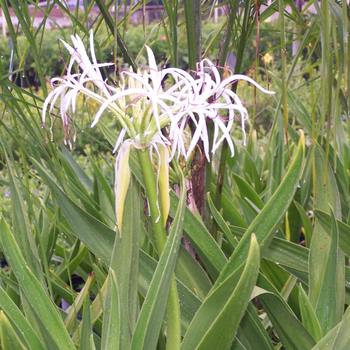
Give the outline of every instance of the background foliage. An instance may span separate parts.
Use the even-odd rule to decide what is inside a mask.
[[[0,277],[0,336],[2,349],[282,349],[348,349],[350,340],[349,282],[350,232],[349,126],[348,117],[349,95],[349,9],[346,1],[323,0],[305,3],[301,13],[293,2],[278,0],[269,4],[249,1],[237,2],[164,1],[163,21],[137,27],[129,24],[129,14],[148,1],[135,1],[120,21],[112,11],[112,3],[96,0],[70,12],[59,0],[49,6],[58,7],[73,21],[70,28],[45,29],[45,19],[39,27],[31,26],[34,16],[27,1],[9,1],[21,23],[19,27],[8,24],[8,37],[0,40],[1,167],[0,200],[2,210],[0,233],[2,258]],[[154,239],[154,228],[147,210],[144,174],[136,153],[132,152],[130,162],[132,177],[127,197],[122,237],[115,230],[113,148],[120,128],[107,113],[97,128],[90,130],[90,124],[99,106],[81,98],[75,118],[79,135],[72,151],[62,145],[59,117],[53,122],[54,142],[46,142],[50,131],[41,124],[41,106],[50,89],[47,79],[64,73],[63,56],[66,63],[69,55],[57,43],[57,37],[69,41],[69,35],[78,32],[86,42],[89,29],[94,29],[99,62],[113,61],[119,68],[145,66],[144,45],[151,45],[159,63],[193,70],[198,56],[208,57],[223,68],[228,53],[232,51],[236,57],[235,73],[249,74],[262,85],[276,91],[275,97],[265,97],[243,82],[232,87],[249,106],[250,120],[248,143],[244,148],[239,127],[231,133],[237,150],[231,159],[225,144],[206,166],[203,217],[186,207],[186,188],[196,167],[182,165],[187,180],[173,163],[169,186],[171,198],[167,240],[161,253]],[[38,92],[12,84],[8,76],[17,72],[20,76],[33,74],[41,86]],[[215,7],[224,8],[225,14],[215,26],[210,20]],[[9,38],[13,41],[13,72],[9,72],[11,57]],[[7,2],[1,1],[1,7],[8,18],[10,12]],[[31,3],[37,11],[43,11],[48,22],[50,13]],[[171,340],[172,334],[180,335],[179,342]]]

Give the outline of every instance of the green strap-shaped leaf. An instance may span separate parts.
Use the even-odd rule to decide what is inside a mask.
[[[325,335],[339,323],[343,314],[345,293],[344,287],[345,283],[344,258],[343,254],[338,247],[338,238],[339,240],[338,228],[333,210],[332,209],[331,214],[332,219],[331,240],[328,256],[325,262],[326,267],[323,278],[319,281],[320,285],[320,291],[315,310],[317,316],[321,326],[322,334]],[[340,269],[342,273],[342,279],[338,274]]]
[[[225,280],[205,299],[189,327],[182,344],[181,350],[210,349],[219,349],[224,350],[230,348],[240,322],[245,312],[258,275],[260,258],[258,244],[254,233],[251,238],[251,244],[249,250],[247,262],[244,268],[240,267],[236,270]]]
[[[349,333],[350,325],[350,309],[349,306],[343,316],[342,320],[340,324],[340,327],[336,334],[336,338],[334,342],[334,346],[333,349],[349,349],[350,347],[350,331]]]
[[[26,348],[20,340],[14,330],[5,314],[1,310],[0,312],[0,334],[1,346],[2,350],[26,350]]]
[[[302,222],[304,228],[304,232],[305,236],[306,246],[309,247],[310,245],[312,233],[312,224],[304,209],[299,203],[295,201],[296,208],[298,209]]]
[[[70,225],[72,226],[75,233],[94,254],[103,262],[108,265],[110,261],[115,236],[115,232],[82,209],[70,200],[56,184],[55,182],[44,168],[36,160],[32,159],[33,164],[40,174],[41,177],[46,184],[50,187],[54,194],[55,199],[58,201],[61,209]]]
[[[151,350],[156,348],[157,343],[170,288],[177,258],[184,224],[184,216],[186,204],[186,188],[184,184],[184,179],[181,173],[182,178],[181,185],[181,192],[179,206],[174,220],[173,225],[160,258],[147,294],[143,304],[132,341],[131,349],[135,350],[140,349]]]
[[[16,241],[21,250],[23,255],[29,266],[35,274],[37,276],[42,276],[39,256],[35,241],[35,237],[31,228],[27,210],[26,210],[22,194],[19,187],[19,183],[14,174],[12,167],[12,164],[5,150],[5,155],[8,166],[8,173],[10,181],[11,198],[13,215],[14,229],[17,234],[15,236]]]
[[[90,309],[90,298],[88,294],[86,294],[83,306],[83,310],[82,325],[80,340],[80,348],[86,350],[92,350],[92,348],[90,345],[90,339],[92,336],[92,327]]]
[[[350,236],[349,234],[350,230],[350,226],[343,222],[339,220],[337,220],[336,219],[339,232],[339,246],[344,253],[345,254],[349,257],[350,257]],[[316,217],[319,221],[325,230],[326,232],[330,232],[331,228],[331,215],[322,210],[316,209],[314,213]]]
[[[104,305],[103,325],[102,332],[102,339],[101,350],[120,350],[120,340],[121,336],[120,329],[120,324],[122,320],[120,316],[120,304],[118,292],[118,287],[114,271],[110,268],[108,278],[106,295]]]
[[[270,283],[264,275],[259,274],[257,285],[261,289],[259,295],[259,299],[262,303],[263,307],[267,314],[284,346],[286,349],[301,350],[309,350],[315,345],[315,341],[307,330],[295,315],[287,303],[276,288]]]
[[[92,216],[72,202],[58,186],[45,169],[37,162],[33,160],[35,166],[43,180],[51,189],[58,203],[74,233],[86,246],[92,252],[106,265],[110,264],[112,253],[114,240],[116,235],[114,231]],[[181,309],[182,325],[186,328],[200,304],[200,299],[197,298],[194,290],[188,290],[185,285],[181,283],[180,303]],[[156,266],[156,261],[140,249],[140,261],[139,266],[140,270],[139,285],[139,289],[145,297]],[[192,214],[189,226],[192,230],[196,228],[194,223],[198,223],[199,227],[206,230],[203,224]],[[214,246],[210,245],[210,247],[214,247],[214,252],[219,251],[221,258],[223,258],[222,262],[226,260],[223,254],[208,232],[210,239],[210,243],[214,241]],[[205,252],[211,257],[210,248]],[[201,229],[195,235],[201,235]],[[179,199],[174,195],[177,204]],[[220,264],[220,258],[216,261]],[[205,286],[203,290],[207,290]]]
[[[193,293],[197,295],[199,299],[203,300],[210,290],[212,286],[212,282],[210,280],[208,276],[202,267],[190,253],[181,245],[180,247],[179,256],[175,270],[176,277],[186,284],[186,285]]]
[[[274,262],[263,259],[261,262],[260,267],[262,273],[277,290],[281,292],[281,296],[286,300],[288,300],[289,307],[293,310],[294,314],[300,317],[299,303],[298,296],[298,292],[297,288],[294,288],[295,281],[295,277],[289,273],[285,271],[282,267]]]
[[[200,296],[203,292],[197,294],[197,290],[190,289],[182,282],[177,278],[177,285],[180,305],[181,319],[182,333],[184,334],[188,327],[193,317],[199,308],[202,302]],[[153,278],[154,272],[157,266],[157,261],[144,252],[145,251],[140,250],[140,268],[139,289],[140,293],[144,296],[146,296],[149,286],[150,282]],[[181,253],[178,254],[180,259]]]
[[[309,350],[315,343],[311,336],[296,317],[284,305],[281,300],[272,294],[265,294],[260,296],[264,309],[267,313],[283,344],[286,349],[301,350]]]
[[[120,349],[128,349],[130,346],[132,335],[135,327],[139,309],[138,285],[139,269],[139,239],[141,227],[141,219],[140,214],[141,210],[140,197],[140,186],[134,176],[131,175],[129,188],[127,194],[125,205],[126,210],[124,210],[122,231],[121,235],[117,234],[115,240],[110,266],[115,273],[116,281],[118,288],[118,292],[120,319]]]
[[[61,318],[56,307],[48,296],[38,280],[30,269],[25,261],[21,252],[5,220],[2,217],[0,235],[5,255],[19,283],[22,290],[38,320],[43,327],[42,332],[61,350],[74,350],[75,348],[71,339],[65,328]]]
[[[223,216],[225,220],[230,222],[233,225],[241,227],[247,228],[247,224],[240,213],[236,208],[232,200],[225,195],[225,193],[222,193],[221,202],[221,207],[223,210]],[[211,197],[214,198],[216,191],[216,187],[212,182],[211,189]],[[224,186],[225,188],[225,183]]]
[[[251,185],[244,179],[236,174],[233,174],[234,181],[235,181],[237,185],[240,192],[240,194],[243,199],[247,199],[254,204],[257,208],[262,209],[264,205],[263,201],[261,200],[259,196]]]
[[[238,243],[236,239],[233,236],[227,224],[219,212],[215,207],[210,195],[209,196],[209,192],[207,195],[207,200],[211,213],[213,216],[217,224],[221,229],[223,232],[225,237],[232,247],[232,248],[236,247]]]
[[[195,216],[187,206],[185,212],[185,219],[184,228],[186,236],[200,258],[202,263],[207,269],[213,279],[217,278],[221,270],[224,266],[227,260],[224,254],[205,226],[202,220]],[[176,207],[177,209],[179,199],[172,190],[170,194],[171,201],[170,216],[174,218]]]
[[[331,238],[327,229],[326,231],[320,221],[316,218],[310,246],[309,261],[309,299],[311,304],[315,311],[320,323],[323,334],[323,336],[335,326],[341,319],[343,313],[345,289],[340,287],[345,285],[345,265],[343,253],[340,251],[338,242],[339,232],[335,219],[341,219],[341,206],[339,193],[336,180],[331,167],[326,161],[326,157],[321,147],[317,144],[314,150],[315,154],[316,178],[316,209],[320,209],[331,214],[332,209],[334,212],[334,216],[331,220]],[[325,176],[324,175],[327,166],[327,174],[326,183],[324,183]]]
[[[322,334],[320,324],[313,309],[307,296],[301,284],[299,286],[299,297],[300,309],[302,320],[302,322],[305,327],[313,337],[314,338],[316,342],[320,340],[322,336]]]
[[[73,329],[74,323],[76,322],[77,314],[83,305],[86,296],[88,296],[93,283],[94,283],[94,278],[91,274],[86,281],[86,282],[72,305],[66,310],[67,314],[67,315],[64,321],[64,324],[69,333],[71,333]]]
[[[308,272],[308,258],[309,250],[301,245],[293,243],[284,239],[274,237],[271,243],[265,252],[263,257],[266,259],[288,267],[304,272]],[[245,232],[242,228],[236,227],[230,227],[233,235],[239,238],[243,236]]]
[[[5,291],[4,289],[0,287],[0,307],[7,316],[18,329],[25,338],[28,347],[32,350],[45,350],[45,348],[41,342],[39,338],[33,329],[31,325],[27,320],[14,302]]]
[[[240,323],[236,336],[242,343],[247,345],[247,349],[272,350],[274,350],[274,347],[267,332],[264,327],[258,315],[254,306],[250,303],[249,303],[245,314]]]
[[[338,348],[334,347],[335,340],[337,336],[338,332],[340,328],[340,324],[339,324],[335,327],[320,340],[311,350],[333,350],[337,349],[346,350],[348,349],[348,347]]]
[[[62,153],[74,171],[74,172],[81,182],[81,183],[85,185],[92,194],[93,191],[93,183],[92,181],[81,167],[77,162],[72,156],[70,152],[66,149],[68,148],[62,146],[61,149]]]
[[[270,156],[271,156],[269,170],[270,174],[267,180],[267,185],[270,190],[270,196],[272,196],[275,192],[282,181],[285,170],[284,152],[285,148],[284,143],[285,142],[284,137],[285,133],[282,115],[281,114],[279,109],[277,107],[275,117],[275,127],[271,137],[271,145],[269,149],[271,151]]]
[[[102,215],[106,222],[110,228],[114,229],[116,221],[115,204],[115,197],[112,189],[101,169],[94,161],[93,159],[90,159],[93,168],[93,172],[95,177],[95,184],[94,195],[99,204]]]
[[[243,345],[242,341],[240,339],[236,338],[235,339],[232,345],[231,349],[240,350],[245,350],[249,349],[251,350],[251,349],[248,345],[247,347]]]
[[[259,194],[261,193],[262,182],[259,175],[261,171],[261,162],[262,164],[261,158],[257,157],[253,159],[251,155],[248,150],[249,147],[251,152],[253,152],[259,148],[256,144],[257,136],[255,129],[253,133],[252,133],[248,143],[247,148],[243,148],[244,153],[243,170],[242,168],[243,173],[246,177],[250,177],[250,182],[254,184],[255,191]]]
[[[280,223],[292,200],[303,170],[303,166],[305,142],[303,133],[300,138],[298,149],[294,159],[282,182],[274,194],[248,228],[238,244],[225,267],[219,277],[220,281],[224,280],[246,260],[248,254],[250,237],[252,233],[255,233],[260,247],[260,253],[263,257]]]

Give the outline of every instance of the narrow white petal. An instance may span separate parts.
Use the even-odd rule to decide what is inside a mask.
[[[124,129],[123,128],[119,134],[116,144],[113,150],[113,152],[114,154],[122,143],[126,133],[126,130]]]
[[[152,50],[146,45],[146,48],[148,56],[149,68],[152,82],[153,82],[154,89],[157,91],[160,89],[161,89],[161,83],[160,74],[159,74],[155,58]]]
[[[229,85],[234,82],[240,80],[244,80],[252,84],[258,88],[258,89],[267,94],[275,94],[275,92],[273,91],[267,90],[262,87],[252,79],[244,75],[239,74],[235,74],[223,80],[220,85],[221,87]]]
[[[91,28],[90,33],[90,50],[92,61],[94,65],[98,65],[98,64],[95,53],[94,46],[94,42],[93,31]]]

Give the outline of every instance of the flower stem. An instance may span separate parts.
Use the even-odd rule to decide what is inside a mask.
[[[157,251],[160,256],[162,252],[167,239],[166,231],[163,225],[164,222],[160,216],[161,212],[158,204],[158,196],[157,185],[153,168],[148,149],[144,150],[137,150],[145,185],[146,194],[149,204],[151,216],[151,220],[153,228]],[[167,350],[176,350],[180,348],[181,338],[181,330],[180,315],[179,302],[175,276],[173,275],[168,298],[166,311],[167,331]]]

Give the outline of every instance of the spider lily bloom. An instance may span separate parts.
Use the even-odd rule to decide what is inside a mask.
[[[171,123],[170,132],[170,136],[177,134],[182,134],[188,118],[192,120],[196,128],[191,140],[190,146],[184,155],[187,158],[201,138],[203,143],[205,155],[209,162],[209,139],[206,121],[208,117],[214,122],[214,131],[213,144],[211,152],[215,153],[223,140],[226,139],[231,151],[231,156],[234,156],[234,148],[230,133],[234,123],[234,119],[238,119],[235,112],[239,112],[241,125],[244,136],[244,145],[246,141],[245,124],[249,114],[237,95],[228,87],[238,80],[244,80],[252,84],[265,93],[274,95],[274,91],[265,90],[253,80],[245,75],[233,74],[225,79],[221,80],[219,71],[210,60],[204,58],[197,66],[197,71],[194,78],[190,76],[186,78],[191,81],[190,84],[191,88],[186,91],[187,95],[187,102],[185,108],[178,112]],[[177,148],[178,152],[182,147],[181,141],[177,144],[178,138],[174,137],[173,151],[172,156]],[[228,115],[226,119],[222,118],[219,114],[221,110],[226,110]],[[219,137],[219,131],[223,134]]]
[[[51,85],[56,87],[47,97],[43,105],[42,114],[42,119],[44,124],[47,110],[50,104],[49,113],[51,113],[58,99],[60,98],[60,114],[65,134],[64,140],[66,145],[67,136],[69,145],[71,146],[70,123],[70,119],[74,116],[76,107],[76,99],[78,94],[83,94],[94,99],[98,102],[103,103],[104,99],[110,95],[111,91],[115,91],[116,89],[107,85],[104,81],[100,72],[99,68],[111,65],[110,63],[98,64],[95,56],[94,49],[93,36],[91,31],[90,40],[92,63],[91,63],[82,41],[78,35],[71,37],[73,43],[73,47],[63,41],[62,42],[71,55],[71,59],[67,68],[67,74],[62,77],[52,78]],[[74,63],[77,63],[78,69],[78,73],[73,73],[72,70]],[[98,94],[91,88],[91,86],[99,88]],[[75,133],[72,140],[75,141]],[[121,115],[123,111],[118,111]],[[50,127],[51,135],[52,132]]]
[[[46,99],[43,106],[42,117],[44,124],[47,108],[50,113],[60,97],[60,113],[65,132],[70,144],[70,120],[76,109],[76,99],[79,93],[97,101],[101,106],[95,117],[91,127],[95,127],[106,108],[116,117],[122,127],[114,151],[121,147],[116,160],[115,184],[117,224],[121,232],[123,209],[129,182],[130,171],[128,161],[131,147],[144,151],[148,148],[152,156],[154,152],[158,159],[157,175],[158,195],[161,201],[162,216],[165,224],[169,209],[168,176],[168,164],[169,160],[168,145],[172,145],[172,158],[176,152],[187,158],[201,138],[204,145],[205,155],[209,160],[209,140],[206,124],[206,117],[214,121],[214,141],[212,150],[213,154],[222,141],[226,139],[233,155],[233,145],[230,135],[235,117],[235,110],[240,113],[243,132],[248,113],[235,93],[227,87],[239,79],[247,80],[266,93],[274,93],[263,89],[250,78],[240,75],[233,75],[221,81],[218,69],[208,60],[204,60],[198,64],[198,70],[194,78],[185,71],[175,68],[169,68],[158,70],[154,55],[151,49],[147,47],[149,67],[144,71],[122,71],[121,76],[121,84],[117,87],[108,85],[102,78],[99,68],[110,64],[98,64],[94,51],[94,39],[91,31],[90,43],[92,63],[79,36],[72,36],[73,47],[63,42],[71,56],[66,76],[52,79],[52,85],[57,85]],[[192,120],[196,128],[187,151],[183,137],[188,118]],[[164,90],[162,83],[166,76],[171,77],[172,85]],[[162,128],[169,126],[171,143],[162,133]],[[228,110],[227,121],[219,115],[220,110]],[[73,63],[77,63],[78,73],[72,73]]]
[[[157,179],[163,217],[167,218],[169,209],[168,176],[168,169],[169,155],[167,147],[170,143],[161,132],[162,127],[169,124],[175,113],[183,107],[180,97],[180,92],[187,83],[184,78],[178,79],[172,87],[170,94],[163,90],[162,81],[165,75],[175,69],[169,69],[168,72],[158,71],[153,52],[147,47],[149,66],[148,71],[141,72],[125,71],[121,73],[122,83],[119,87],[109,86],[102,78],[99,68],[109,64],[98,64],[94,53],[92,32],[90,38],[92,61],[90,61],[81,39],[77,36],[72,36],[73,47],[63,42],[71,56],[67,69],[67,76],[52,79],[52,85],[57,85],[44,102],[42,116],[44,123],[47,109],[51,112],[60,97],[60,114],[65,131],[65,137],[70,141],[70,120],[76,109],[76,99],[78,94],[82,94],[97,101],[101,106],[91,126],[95,126],[106,109],[113,112],[122,127],[114,152],[121,146],[116,163],[116,179],[115,184],[117,225],[121,231],[123,208],[128,186],[130,172],[128,162],[131,147],[143,150],[149,149],[158,155],[158,170]],[[71,73],[75,62],[78,67],[78,73]]]
[[[149,66],[148,71],[141,72],[141,69],[137,72],[129,71],[123,71],[121,74],[123,84],[119,91],[111,95],[101,106],[92,124],[92,127],[96,125],[105,110],[110,109],[113,104],[118,104],[132,120],[132,125],[134,132],[132,136],[127,129],[125,130],[133,140],[138,134],[141,145],[145,145],[151,141],[154,135],[158,133],[163,140],[167,141],[160,130],[167,125],[173,120],[180,109],[186,105],[186,92],[190,87],[189,82],[186,77],[187,73],[178,68],[170,68],[159,71],[152,50],[146,46],[148,56]],[[163,90],[162,81],[167,74],[177,76],[170,90]],[[117,143],[116,148],[120,145]]]

